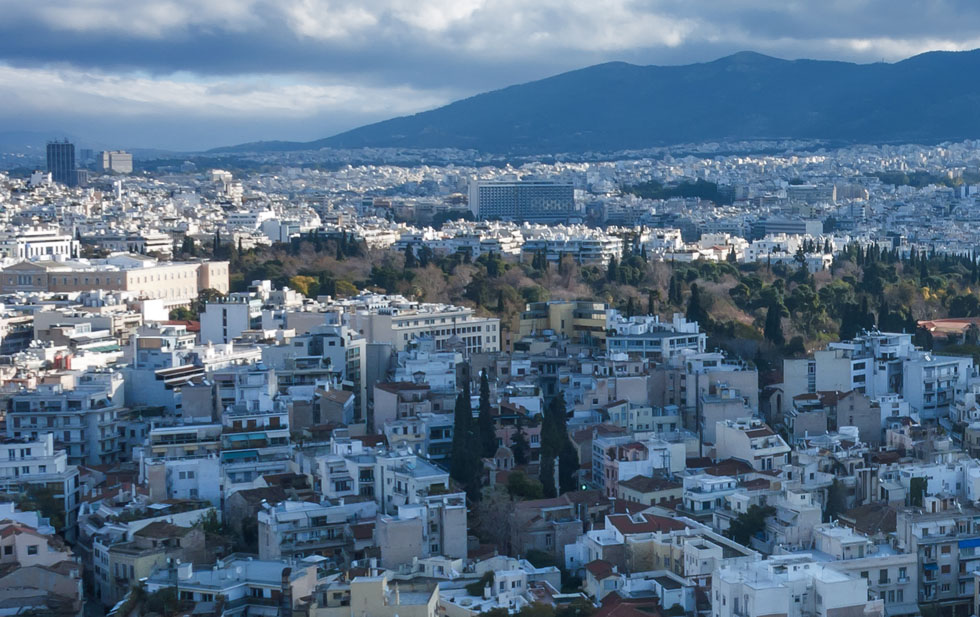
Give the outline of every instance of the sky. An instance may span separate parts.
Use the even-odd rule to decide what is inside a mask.
[[[980,49],[980,3],[975,0],[19,0],[0,0],[0,137],[27,132],[70,136],[91,147],[196,150],[260,140],[314,140],[371,122],[430,109],[467,96],[607,61],[670,65],[709,61],[745,49],[788,59],[807,58],[860,62],[897,61],[925,51]]]

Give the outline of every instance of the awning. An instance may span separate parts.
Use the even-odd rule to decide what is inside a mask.
[[[222,459],[226,461],[233,460],[238,460],[252,458],[257,458],[258,454],[256,450],[241,450],[239,451],[227,451],[222,453]]]
[[[933,571],[938,570],[938,565],[934,563],[925,563],[927,564],[923,564],[923,569],[926,571]]]
[[[82,351],[87,351],[104,353],[121,351],[119,345],[106,345],[104,346],[93,347],[87,348],[82,348]]]
[[[259,433],[249,433],[231,434],[226,436],[230,442],[238,442],[249,441],[255,439],[266,439],[267,437],[266,433],[261,432]]]
[[[980,538],[973,538],[971,539],[967,539],[959,541],[958,544],[959,548],[980,547]]]

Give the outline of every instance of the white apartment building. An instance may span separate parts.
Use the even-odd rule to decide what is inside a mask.
[[[289,565],[280,560],[259,560],[234,556],[230,559],[218,560],[216,565],[195,569],[191,563],[179,564],[176,569],[164,568],[155,571],[145,582],[147,592],[152,594],[166,589],[179,589],[180,598],[199,603],[213,603],[219,598],[223,598],[221,617],[233,617],[247,615],[251,617],[275,617],[288,612],[294,604],[287,601],[291,598],[295,604],[299,599],[312,594],[317,582],[316,563],[301,562]]]
[[[670,323],[662,322],[658,316],[636,316],[625,318],[616,311],[609,311],[606,341],[608,353],[624,353],[663,362],[685,351],[699,353],[705,352],[706,336],[695,322],[689,322],[679,313],[674,314]]]
[[[9,232],[0,237],[0,257],[15,259],[69,259],[77,256],[79,244],[71,234],[65,234],[55,228],[36,228],[32,227]]]
[[[682,440],[670,441],[655,436],[649,433],[623,436],[594,437],[592,444],[592,482],[607,497],[616,498],[619,482],[639,476],[651,476],[657,473],[670,475],[684,470],[686,459],[686,445]]]
[[[162,501],[167,499],[206,500],[217,508],[222,508],[221,471],[220,461],[217,454],[171,458],[143,459],[140,463],[144,466],[147,483],[152,501]]]
[[[854,340],[829,344],[826,350],[816,351],[811,359],[784,360],[784,375],[782,409],[786,413],[793,397],[800,394],[829,391],[849,392],[854,389],[866,394],[873,399],[898,393],[922,419],[945,418],[958,394],[966,390],[967,382],[974,373],[973,360],[968,357],[936,355],[913,347],[911,333],[883,333],[875,331],[857,336]]]
[[[410,342],[417,339],[430,338],[434,340],[436,349],[441,350],[459,343],[467,353],[491,353],[500,351],[501,335],[499,318],[477,317],[472,309],[451,305],[411,302],[400,296],[378,296],[366,294],[342,303],[354,310],[346,316],[350,327],[362,334],[369,343],[390,343],[396,352],[405,350]]]
[[[258,532],[259,558],[267,560],[316,555],[333,556],[338,564],[344,561],[342,554],[350,542],[351,534],[350,526],[358,523],[373,521],[378,513],[377,503],[368,499],[346,503],[341,498],[337,503],[325,502],[320,504],[296,501],[285,501],[277,505],[267,504],[258,513]]]
[[[744,418],[737,420],[719,421],[716,425],[715,457],[721,459],[733,458],[744,461],[759,471],[777,469],[790,462],[790,448],[783,439],[761,420],[754,418]]]
[[[246,331],[261,328],[262,304],[260,299],[241,294],[234,294],[215,302],[207,302],[204,310],[200,315],[200,338],[202,343],[213,343],[218,344],[229,343]]]
[[[868,600],[868,581],[858,576],[853,576],[816,561],[809,554],[777,556],[761,561],[746,559],[723,561],[716,569],[712,577],[711,590],[712,617],[747,617],[767,615],[782,615],[788,617],[831,617],[835,615],[854,614],[869,617],[883,617],[885,605],[881,600]]]
[[[544,227],[537,226],[523,228],[524,242],[521,252],[521,259],[526,262],[532,260],[535,255],[543,254],[548,262],[559,263],[564,256],[570,257],[575,263],[584,264],[606,265],[614,257],[618,259],[622,256],[622,241],[617,237],[609,235],[604,232],[584,227]]]
[[[64,522],[71,536],[74,532],[70,530],[76,524],[79,499],[79,471],[75,465],[69,464],[65,450],[56,450],[53,434],[48,433],[33,439],[0,439],[0,492],[17,494],[33,487],[44,488],[56,488],[54,496],[65,513]]]
[[[122,174],[130,174],[133,170],[133,157],[131,153],[123,151],[102,151],[100,159],[100,163],[102,171],[109,171]]]
[[[421,503],[433,492],[441,493],[449,490],[449,473],[410,452],[402,452],[389,452],[377,455],[375,462],[374,481],[374,497],[383,512],[389,514],[396,514],[400,506]]]
[[[709,514],[715,510],[725,508],[728,496],[736,493],[738,482],[734,477],[722,476],[715,476],[707,474],[695,474],[683,477],[683,509],[695,516]]]
[[[7,437],[35,440],[44,435],[53,435],[55,440],[65,451],[71,464],[103,465],[118,461],[120,455],[118,427],[119,415],[124,402],[123,373],[112,371],[100,371],[71,376],[59,383],[41,384],[35,390],[18,393],[12,397],[6,419]]]
[[[875,543],[868,537],[850,528],[828,523],[814,527],[814,550],[811,554],[830,568],[867,580],[871,597],[882,600],[885,605],[885,614],[890,617],[918,614],[917,596],[919,583],[917,557],[915,553],[904,553],[883,542]]]

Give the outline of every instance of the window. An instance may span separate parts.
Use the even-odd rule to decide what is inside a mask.
[[[11,555],[13,552],[13,548],[12,544],[4,547],[4,552],[3,550],[4,555]]]
[[[38,545],[29,545],[27,548],[27,554],[30,555],[37,555],[38,553]]]

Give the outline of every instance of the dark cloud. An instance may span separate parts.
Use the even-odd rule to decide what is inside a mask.
[[[278,83],[347,84],[371,98],[388,86],[407,89],[419,105],[493,89],[604,61],[621,60],[641,64],[678,64],[705,61],[746,49],[788,58],[807,57],[865,62],[898,59],[927,49],[980,47],[980,3],[970,0],[557,0],[487,0],[198,0],[98,0],[73,6],[47,0],[0,0],[0,65],[22,69],[84,74],[135,76],[167,82],[176,72],[211,86],[188,94],[202,99],[192,112],[177,105],[169,116],[160,101],[143,110],[137,102],[126,119],[142,137],[199,141],[195,120],[206,116],[209,98],[248,95],[263,83],[273,97]],[[310,139],[416,107],[409,101],[361,112],[362,105],[347,95],[338,101],[326,96],[321,106],[277,113],[275,104],[258,105],[253,117],[236,116],[220,134],[220,139],[291,138],[302,132]],[[67,91],[63,111],[48,109],[35,114],[3,107],[15,97],[0,97],[0,118],[14,116],[33,126],[56,119],[73,128],[89,116],[72,111],[75,107]],[[0,83],[0,88],[18,88],[14,83]],[[137,128],[152,119],[153,127]]]

